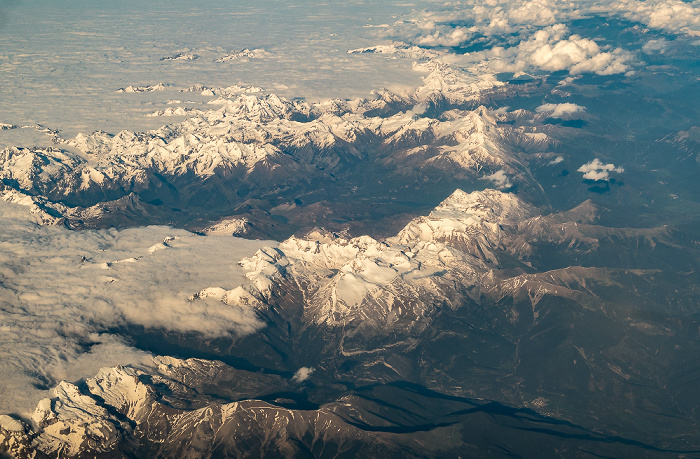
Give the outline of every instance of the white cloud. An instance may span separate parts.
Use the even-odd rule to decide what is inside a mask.
[[[433,24],[426,24],[432,30],[416,37],[415,43],[422,46],[437,46],[454,47],[459,46],[466,42],[473,37],[473,33],[469,29],[461,27],[454,28],[447,26],[437,26]]]
[[[522,71],[532,68],[536,68],[548,71],[555,71],[566,70],[573,74],[590,72],[602,75],[607,75],[627,72],[629,68],[629,63],[633,58],[632,54],[619,48],[613,49],[599,46],[595,41],[574,34],[567,37],[568,29],[562,23],[536,31],[531,38],[511,48],[495,48],[489,53],[496,61],[494,67],[507,71]]]
[[[300,367],[297,371],[292,378],[295,382],[300,383],[308,379],[315,370],[314,368],[304,367]]]
[[[477,36],[495,37],[501,35],[516,34],[569,21],[594,14],[609,15],[617,15],[653,28],[670,32],[696,34],[700,33],[700,1],[666,0],[584,0],[573,2],[549,0],[512,1],[476,0],[446,3],[442,11],[418,12],[409,20],[395,24],[393,31],[413,39],[416,45],[422,41],[425,45],[458,46]]]
[[[469,55],[478,61],[489,61],[495,71],[519,72],[540,69],[546,71],[566,70],[572,74],[589,73],[608,75],[630,72],[635,59],[634,54],[626,49],[600,45],[595,39],[568,32],[566,24],[574,19],[592,15],[620,17],[669,32],[700,35],[700,1],[662,0],[619,0],[611,2],[600,0],[585,0],[578,2],[558,2],[546,0],[535,0],[524,2],[508,1],[504,2],[468,0],[463,2],[445,4],[442,11],[419,12],[387,29],[388,36],[401,39],[407,43],[425,47],[442,46],[446,47],[483,46],[483,50],[473,52]],[[667,42],[662,39],[651,41],[644,46],[643,53],[664,52]]]
[[[664,54],[668,47],[670,42],[662,38],[657,40],[650,40],[642,47],[642,51],[647,54],[656,54],[654,53]]]
[[[556,157],[547,164],[550,165],[555,165],[563,162],[564,160],[565,159],[561,156],[558,156]]]
[[[492,181],[497,188],[502,189],[508,188],[512,186],[512,184],[510,180],[506,174],[504,170],[500,170],[492,174],[485,176],[484,175],[484,179]]]
[[[610,179],[610,172],[623,173],[624,169],[621,167],[616,167],[613,163],[603,164],[597,157],[594,160],[581,166],[577,171],[583,173],[583,177],[585,180],[600,181],[606,181]]]
[[[509,2],[489,0],[469,0],[457,3],[448,3],[442,11],[415,12],[410,19],[398,22],[387,30],[388,34],[400,37],[420,46],[462,46],[477,38],[487,37],[502,40],[508,36],[531,30],[534,28],[550,26],[563,21],[581,17],[580,5],[552,0],[533,0],[522,2],[513,1]]]
[[[664,0],[648,0],[644,1],[634,0],[619,0],[608,4],[604,3],[597,5],[595,9],[619,14],[627,19],[645,24],[649,27],[675,33],[684,33],[695,35],[700,35],[700,1]]]
[[[254,311],[223,303],[213,298],[190,302],[188,297],[210,284],[233,288],[244,282],[244,272],[236,263],[269,242],[243,240],[230,237],[200,236],[166,227],[153,227],[113,230],[73,232],[60,227],[37,226],[31,221],[27,208],[0,201],[0,356],[0,395],[0,413],[15,412],[25,413],[47,394],[45,389],[64,379],[72,381],[95,374],[100,367],[121,364],[143,364],[148,361],[148,354],[131,347],[118,336],[109,332],[111,328],[133,325],[200,334],[211,337],[251,333],[263,326]],[[175,236],[166,244],[170,247],[150,253],[148,248],[164,240],[165,236]]]
[[[419,103],[415,105],[414,106],[411,110],[407,111],[407,114],[409,114],[415,117],[419,116],[425,113],[429,106],[427,103]]]
[[[551,118],[560,118],[564,117],[569,118],[573,118],[580,113],[585,112],[586,108],[577,104],[569,103],[554,104],[548,103],[550,104],[544,104],[536,108],[536,112],[548,114]]]
[[[507,43],[464,55],[455,55],[449,54],[442,56],[440,60],[464,66],[479,64],[482,72],[509,72],[566,71],[573,75],[584,73],[595,73],[601,75],[609,75],[630,72],[635,59],[634,54],[621,48],[614,48],[607,45],[601,46],[594,40],[570,33],[564,24],[556,24],[538,30],[531,34],[523,34],[516,39],[512,39],[513,43]]]

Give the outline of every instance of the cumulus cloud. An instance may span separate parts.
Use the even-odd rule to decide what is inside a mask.
[[[663,38],[661,39],[650,40],[642,47],[642,51],[647,54],[656,54],[654,53],[664,54],[668,47],[670,42]]]
[[[31,222],[27,208],[0,201],[0,356],[0,394],[0,412],[26,412],[33,409],[39,399],[46,396],[48,389],[64,378],[72,381],[95,374],[100,367],[121,364],[142,364],[148,360],[147,354],[131,347],[120,337],[109,332],[114,328],[131,325],[201,334],[208,337],[252,333],[263,326],[254,311],[210,299],[188,301],[191,295],[211,284],[234,288],[244,282],[244,272],[236,263],[269,242],[249,241],[223,236],[197,236],[182,230],[160,227],[74,232],[58,227],[38,226]],[[156,251],[148,251],[152,246],[163,247]]]
[[[620,48],[601,47],[593,40],[576,35],[568,35],[568,29],[562,23],[536,31],[529,39],[509,48],[496,47],[484,54],[494,61],[493,65],[497,70],[518,72],[533,69],[540,69],[548,71],[557,71],[566,70],[572,74],[587,73],[595,73],[601,75],[624,73],[630,70],[629,64],[633,59],[633,54]]]
[[[608,75],[630,72],[635,59],[634,54],[625,49],[601,45],[593,38],[569,33],[566,24],[578,18],[594,15],[626,19],[668,32],[700,35],[700,2],[676,0],[618,0],[611,2],[600,0],[585,0],[578,2],[558,2],[547,0],[533,0],[524,2],[468,0],[434,7],[442,10],[415,12],[386,29],[385,36],[421,47],[467,47],[475,50],[469,55],[478,60],[492,61],[495,71],[516,72],[538,69],[549,71],[567,70],[572,74],[589,73]],[[658,52],[663,53],[668,43],[664,39],[651,41],[642,49],[644,53]]]
[[[417,45],[432,47],[438,46],[453,47],[466,45],[475,40],[490,42],[508,40],[510,36],[539,27],[551,26],[559,22],[581,17],[580,5],[552,0],[533,0],[522,2],[509,2],[489,0],[470,0],[462,2],[446,4],[443,10],[415,12],[412,17],[398,22],[387,30],[387,34],[400,37]]]
[[[292,378],[295,382],[300,383],[308,379],[315,370],[314,368],[304,367],[300,367],[297,371]]]
[[[394,25],[390,30],[393,35],[408,38],[415,44],[426,46],[461,46],[477,38],[514,35],[561,23],[566,23],[576,19],[594,14],[609,16],[618,16],[654,28],[670,32],[696,34],[700,33],[700,2],[677,0],[617,0],[612,2],[604,0],[585,0],[574,2],[564,2],[552,0],[507,1],[485,0],[467,0],[460,2],[447,3],[440,9],[436,4],[437,11],[414,12],[413,16]]]
[[[700,2],[696,1],[668,0],[649,0],[645,1],[633,0],[619,0],[608,4],[602,3],[593,9],[618,14],[632,21],[639,22],[649,27],[675,33],[685,33],[693,35],[700,35]]]
[[[543,113],[553,118],[566,118],[571,119],[576,118],[576,115],[585,112],[586,108],[577,104],[569,103],[554,104],[548,103],[549,104],[544,104],[536,108],[536,113]]]
[[[497,188],[502,189],[511,188],[512,184],[510,180],[506,174],[504,170],[500,170],[492,174],[485,176],[484,175],[484,179],[488,180],[494,183]]]
[[[551,166],[564,162],[564,158],[561,156],[558,156],[556,157],[547,164]]]
[[[478,63],[485,64],[487,71],[500,72],[567,71],[571,74],[594,73],[600,75],[610,75],[630,72],[635,61],[634,53],[607,45],[600,45],[594,40],[571,33],[565,24],[556,24],[533,31],[523,32],[517,36],[511,36],[506,40],[491,42],[480,51],[475,51],[465,55],[445,55],[439,58],[444,62]],[[426,36],[421,35],[412,41],[426,47]],[[431,41],[436,37],[446,35],[442,33],[428,37]]]
[[[624,169],[621,167],[616,167],[613,163],[606,164],[602,163],[597,157],[594,160],[581,166],[578,170],[578,172],[582,172],[584,180],[601,181],[609,181],[611,172],[619,173],[623,173]]]

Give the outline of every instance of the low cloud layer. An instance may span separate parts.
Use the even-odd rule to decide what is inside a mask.
[[[113,230],[74,232],[58,227],[41,227],[31,222],[27,208],[0,201],[0,365],[0,394],[0,413],[15,412],[26,414],[60,379],[73,380],[93,375],[100,367],[121,364],[142,364],[150,360],[147,354],[129,346],[118,336],[108,333],[115,326],[138,325],[180,332],[191,332],[210,337],[252,333],[262,326],[254,311],[224,304],[211,298],[190,303],[189,297],[205,286],[216,285],[233,288],[244,282],[243,271],[236,263],[267,242],[242,240],[230,237],[200,236],[166,227],[135,228],[121,231]]]
[[[609,181],[611,173],[623,173],[624,169],[621,167],[616,167],[613,163],[603,164],[597,157],[594,160],[581,166],[577,171],[583,173],[583,180],[600,181]]]

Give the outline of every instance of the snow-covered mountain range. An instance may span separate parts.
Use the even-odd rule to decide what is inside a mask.
[[[542,1],[512,3],[452,2],[391,17],[365,1],[333,5],[354,21],[330,21],[329,2],[281,5],[274,22],[257,16],[268,7],[213,4],[161,23],[184,25],[166,44],[156,40],[119,47],[97,28],[69,30],[64,40],[105,40],[97,52],[78,53],[69,66],[59,48],[23,47],[1,35],[0,68],[9,103],[0,127],[0,199],[29,207],[30,215],[7,203],[0,243],[0,344],[13,352],[0,361],[9,382],[0,419],[0,455],[23,458],[154,457],[696,457],[700,452],[699,352],[700,242],[697,177],[700,160],[697,64],[697,2],[624,0],[563,5]],[[105,99],[58,127],[37,124],[72,94],[37,105],[42,94],[56,94],[90,73],[78,89],[96,94],[75,101]],[[373,74],[383,81],[397,77],[390,89],[362,90]],[[11,106],[34,90],[32,111]],[[202,24],[234,24],[242,28],[201,31]],[[334,92],[340,74],[358,80]],[[241,27],[246,24],[265,31],[266,38]],[[146,5],[131,18],[148,19]],[[351,38],[349,22],[363,30]]]
[[[426,77],[426,85],[411,96],[402,96],[386,91],[377,92],[374,99],[336,100],[313,104],[289,100],[270,94],[201,89],[219,97],[210,101],[213,109],[168,109],[155,115],[186,115],[188,119],[146,132],[123,131],[115,134],[100,131],[65,140],[53,132],[55,148],[6,147],[0,155],[0,176],[6,200],[18,201],[18,194],[27,196],[43,214],[43,222],[61,221],[73,227],[115,225],[120,217],[128,217],[124,221],[148,221],[179,222],[195,226],[192,222],[229,216],[242,216],[261,206],[250,198],[271,200],[277,205],[296,205],[289,195],[313,194],[311,184],[326,183],[329,188],[347,189],[362,184],[361,176],[375,188],[385,182],[392,182],[390,194],[399,186],[419,193],[428,178],[438,174],[451,181],[482,180],[505,189],[515,187],[538,194],[537,186],[527,172],[528,161],[521,152],[544,152],[537,160],[542,161],[556,141],[547,134],[525,126],[515,127],[499,122],[504,117],[476,104],[492,89],[454,83],[447,68],[437,67]],[[439,118],[423,115],[441,107]],[[161,85],[133,91],[163,89]],[[449,108],[474,105],[473,109]]]

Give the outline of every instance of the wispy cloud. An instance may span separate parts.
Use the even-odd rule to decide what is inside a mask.
[[[669,46],[670,42],[667,40],[662,38],[660,39],[650,40],[642,47],[642,51],[647,54],[653,54],[657,53],[660,54],[664,54]]]
[[[548,163],[548,165],[555,165],[563,162],[564,160],[563,156],[557,156]]]

